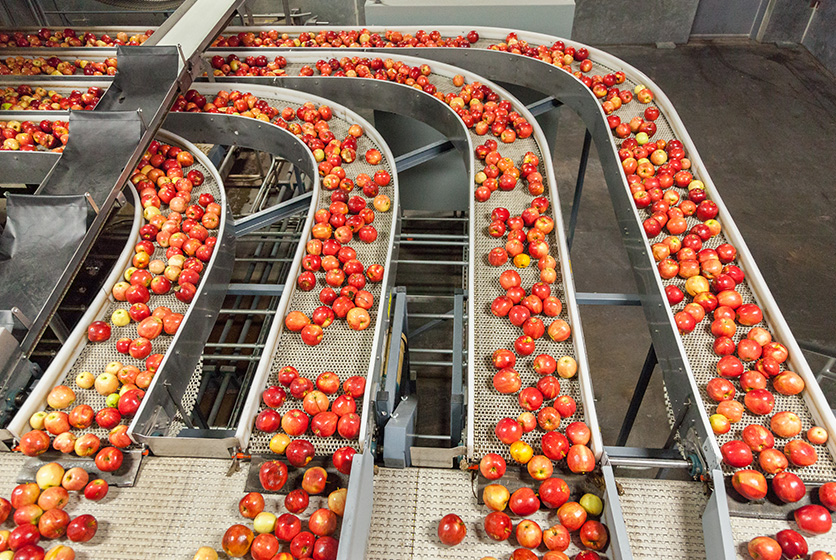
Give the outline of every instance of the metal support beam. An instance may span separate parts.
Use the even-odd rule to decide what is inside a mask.
[[[283,291],[284,286],[280,284],[272,285],[264,284],[233,283],[229,285],[227,292],[228,295],[242,295],[269,296],[280,297]]]
[[[526,106],[527,109],[536,117],[562,105],[562,103],[551,96],[549,96]]]
[[[592,137],[588,128],[585,133],[581,156],[578,173],[568,227],[567,238],[567,245],[570,251],[572,247],[579,209],[579,206],[582,194]]]
[[[438,156],[454,149],[453,144],[447,140],[440,140],[401,155],[395,158],[395,167],[399,173],[432,160]]]
[[[451,366],[451,392],[450,431],[451,447],[455,447],[459,444],[464,424],[465,407],[463,386],[464,382],[463,352],[464,310],[464,296],[460,289],[455,295],[453,312],[454,316],[452,348],[453,354]]]
[[[621,447],[625,445],[631,431],[648,386],[654,369],[657,363],[657,359],[654,347],[655,346],[651,345],[648,352],[626,414],[616,444],[617,446]]]
[[[581,305],[612,305],[635,306],[640,306],[642,303],[638,294],[616,293],[580,292],[576,292],[576,302]]]
[[[236,220],[234,224],[235,236],[240,237],[268,226],[282,219],[293,215],[305,210],[309,207],[312,194],[309,192],[286,201],[266,209]]]

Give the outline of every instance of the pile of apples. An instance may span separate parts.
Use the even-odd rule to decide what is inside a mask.
[[[234,90],[230,92],[221,89],[211,101],[194,89],[190,89],[184,94],[178,96],[172,107],[171,112],[199,112],[231,114],[253,118],[269,122],[279,115],[279,110],[271,106],[265,101],[252,94]],[[273,123],[286,128],[287,122],[283,120]]]
[[[248,555],[254,560],[292,560],[308,558],[315,560],[332,560],[336,559],[339,542],[333,535],[338,534],[339,521],[344,514],[347,490],[341,487],[327,495],[327,507],[321,507],[312,512],[307,519],[307,531],[303,531],[303,522],[299,516],[309,509],[311,496],[317,497],[325,491],[328,473],[320,466],[307,468],[301,478],[300,487],[286,492],[283,502],[287,512],[275,515],[281,511],[281,504],[275,504],[276,513],[266,511],[266,501],[262,492],[249,492],[240,501],[238,507],[241,516],[253,521],[253,528],[240,523],[231,526],[224,533],[221,544],[223,550],[229,557],[240,558]],[[264,490],[273,493],[283,492],[288,479],[288,468],[283,462],[273,460],[263,463],[259,470],[259,480]],[[192,560],[217,560],[218,554],[213,547],[201,547]]]
[[[296,36],[275,30],[262,31],[257,34],[252,32],[243,32],[228,36],[220,35],[212,42],[212,47],[219,48],[254,47],[317,47],[328,48],[351,47],[381,48],[404,47],[469,47],[480,39],[477,31],[471,31],[464,36],[444,38],[439,31],[427,32],[419,29],[414,35],[394,30],[386,30],[383,34],[363,28],[352,30],[322,30],[316,33],[305,31]]]
[[[193,188],[203,184],[205,177],[199,169],[185,170],[194,164],[194,156],[187,151],[154,140],[130,180],[139,192],[145,223],[139,230],[141,239],[135,245],[131,266],[124,273],[124,280],[116,283],[111,290],[114,301],[127,303],[129,307],[118,306],[108,320],[97,320],[88,325],[87,336],[89,343],[100,344],[111,340],[114,327],[121,330],[135,324],[135,336],[121,337],[113,343],[115,351],[138,361],[141,365],[111,361],[99,375],[84,370],[76,376],[75,383],[80,390],[95,390],[105,398],[105,407],[97,411],[84,403],[69,409],[76,400],[76,393],[67,385],[57,385],[46,398],[50,410],[34,413],[29,422],[32,430],[21,437],[20,448],[25,455],[39,455],[50,447],[50,436],[55,436],[52,447],[64,453],[75,453],[80,456],[93,456],[100,450],[101,440],[94,432],[77,436],[72,430],[85,430],[94,425],[108,432],[108,440],[113,447],[124,448],[132,444],[122,420],[135,414],[163,358],[163,354],[153,352],[153,341],[163,334],[174,336],[185,316],[165,306],[150,307],[151,297],[161,297],[174,290],[175,298],[187,305],[194,298],[204,265],[211,258],[216,240],[209,231],[218,227],[221,209],[210,193],[202,193],[192,205]],[[153,256],[164,249],[166,261]]]
[[[518,34],[512,32],[507,35],[504,42],[488,45],[487,49],[516,54],[538,59],[542,61],[575,74],[579,79],[583,78],[582,73],[588,73],[594,66],[589,58],[589,50],[584,47],[576,48],[572,46],[567,46],[564,41],[558,40],[550,46],[540,45],[531,45],[527,41],[519,39]],[[572,63],[578,63],[579,71],[572,71]]]
[[[45,75],[74,75],[79,72],[84,75],[115,75],[117,68],[117,61],[115,57],[107,58],[102,62],[83,60],[85,59],[65,60],[55,56],[47,57],[37,57],[11,56],[0,60],[0,75],[28,75],[32,76]]]
[[[225,58],[219,55],[215,55],[209,60],[215,76],[285,76],[287,72],[283,71],[287,64],[286,58],[282,56],[276,56],[271,62],[266,56],[262,55],[255,56],[251,55],[246,57],[243,61],[235,54],[230,54]]]
[[[285,317],[285,326],[291,331],[300,333],[301,340],[307,345],[316,346],[323,340],[325,330],[336,318],[345,319],[350,329],[360,331],[370,327],[372,320],[369,310],[374,306],[374,296],[365,289],[367,280],[374,283],[382,281],[385,268],[378,264],[364,265],[358,258],[357,251],[347,245],[356,238],[369,245],[377,240],[378,233],[373,224],[375,211],[384,212],[390,210],[391,202],[387,196],[379,194],[379,188],[391,185],[391,175],[384,169],[377,170],[372,177],[365,173],[358,174],[353,181],[346,175],[345,168],[356,160],[357,141],[364,133],[363,128],[355,124],[350,127],[346,138],[341,141],[335,139],[327,124],[331,117],[330,108],[323,106],[317,109],[311,104],[295,111],[306,124],[315,122],[319,137],[309,136],[306,142],[317,160],[323,188],[331,193],[329,207],[317,209],[302,265],[303,270],[297,278],[297,288],[302,291],[312,291],[318,284],[317,274],[321,274],[326,286],[320,290],[319,301],[323,304],[315,309],[310,317],[298,310],[292,311]],[[365,155],[366,162],[372,165],[379,164],[383,157],[377,149],[369,149]],[[349,194],[359,187],[366,197],[373,198],[374,211],[363,196]],[[287,123],[285,116],[295,119],[292,109],[287,108],[280,119]]]
[[[62,152],[69,138],[68,121],[57,121],[42,120],[39,124],[32,121],[0,121],[0,137],[3,141],[0,151],[25,151],[48,150],[58,153]]]
[[[10,110],[14,111],[23,110],[93,110],[104,92],[99,86],[90,86],[85,93],[75,89],[68,96],[39,86],[35,87],[26,84],[15,87],[9,86],[4,88],[0,94],[0,110]]]
[[[575,560],[599,560],[598,552],[606,549],[609,540],[606,526],[592,518],[600,516],[603,511],[603,504],[600,498],[593,494],[585,494],[577,501],[570,501],[571,493],[569,486],[562,478],[552,476],[553,470],[551,462],[545,458],[534,467],[529,462],[528,473],[540,484],[537,489],[524,486],[511,493],[506,486],[498,482],[492,482],[484,487],[481,498],[490,512],[485,517],[483,522],[485,533],[493,540],[501,542],[513,537],[519,546],[511,555],[511,560],[535,560],[539,557],[533,552],[543,545],[548,549],[542,560],[569,560],[565,552],[572,543],[572,533],[577,532],[577,539],[587,550],[576,555]],[[440,520],[437,531],[440,540],[444,545],[453,546],[460,544],[466,536],[467,526],[457,514],[448,514]],[[489,454],[481,460],[479,467],[481,475],[490,481],[498,481],[506,472],[506,463],[499,455]],[[525,518],[539,511],[543,507],[556,515],[558,523],[544,531],[535,520]],[[507,507],[514,516],[521,518],[514,528],[514,519],[505,511]],[[481,560],[491,560],[490,556]]]
[[[35,32],[13,31],[0,31],[0,48],[30,48],[34,47],[57,48],[100,47],[113,47],[119,45],[128,45],[132,46],[141,45],[153,34],[154,30],[150,29],[140,34],[130,36],[124,32],[117,32],[115,38],[107,34],[98,36],[91,32],[81,32],[68,27],[62,30],[43,28]]]
[[[66,471],[59,463],[53,462],[40,467],[36,474],[35,481],[18,485],[13,490],[9,500],[0,497],[0,526],[11,518],[15,526],[13,530],[0,530],[0,560],[74,560],[76,552],[69,546],[58,544],[46,551],[42,539],[53,541],[66,537],[73,543],[86,543],[95,536],[98,526],[97,518],[86,513],[72,518],[65,510],[72,492],[77,492],[90,501],[99,501],[107,495],[109,488],[107,482],[101,479],[89,480],[89,475],[83,468],[75,467]]]
[[[498,150],[498,144],[494,139],[489,139],[475,149],[476,158],[485,162],[485,167],[477,172],[474,177],[477,186],[473,196],[477,202],[486,202],[494,191],[512,191],[521,179],[531,195],[537,197],[532,205],[537,210],[538,214],[535,219],[548,207],[548,200],[541,196],[545,191],[542,174],[538,172],[539,156],[529,151],[524,155],[519,169],[511,158],[502,156]],[[491,229],[489,233],[494,237],[502,237]]]
[[[96,466],[105,471],[115,471],[122,465],[123,454],[118,448],[128,447],[132,443],[127,433],[127,426],[121,423],[122,419],[136,414],[145,392],[136,385],[128,382],[128,377],[136,378],[139,370],[133,366],[124,366],[118,362],[111,362],[107,371],[94,380],[91,372],[83,372],[75,379],[80,388],[89,388],[93,386],[100,395],[107,397],[105,406],[97,412],[90,405],[80,404],[72,407],[76,400],[76,393],[67,385],[59,385],[53,388],[47,397],[47,403],[51,410],[35,412],[30,418],[29,423],[32,430],[22,436],[19,445],[20,452],[28,456],[36,456],[48,451],[51,442],[53,449],[66,454],[75,453],[80,457],[95,457]],[[71,430],[83,431],[92,428],[95,422],[97,428],[109,431],[108,437],[111,447],[101,448],[102,442],[95,433],[86,433],[80,436]],[[125,383],[120,390],[121,379]]]
[[[770,488],[783,503],[796,503],[808,494],[801,477],[785,469],[802,469],[815,464],[819,458],[814,445],[824,445],[829,437],[822,427],[810,426],[805,441],[798,436],[803,432],[803,422],[792,410],[775,410],[776,394],[785,397],[799,396],[806,386],[801,376],[785,368],[789,351],[763,325],[764,313],[756,303],[745,303],[737,287],[745,281],[745,272],[735,264],[737,250],[731,243],[722,243],[713,248],[705,246],[722,231],[718,206],[708,198],[704,183],[691,173],[691,163],[680,140],[653,140],[660,111],[652,104],[626,124],[616,115],[607,116],[614,137],[621,139],[619,155],[636,208],[652,214],[642,222],[661,278],[666,282],[665,294],[672,308],[690,299],[673,317],[681,335],[686,336],[700,325],[714,336],[712,350],[717,357],[716,376],[708,381],[704,389],[707,396],[718,405],[708,420],[715,435],[730,434],[734,424],[743,423],[737,438],[725,441],[721,447],[723,462],[729,469],[738,469],[731,477],[732,486],[744,500],[764,500]],[[752,558],[779,558],[783,547],[786,558],[805,558],[808,546],[799,532],[788,529],[777,534],[778,541],[762,536],[748,544]],[[795,523],[804,534],[823,534],[831,529],[830,512],[819,504],[809,504],[794,510]],[[653,94],[640,84],[634,90],[640,103],[651,103]],[[613,89],[602,84],[595,96],[612,100]],[[785,440],[782,451],[776,447],[776,437]],[[698,222],[689,229],[687,219]],[[818,498],[827,506],[828,496]],[[758,469],[752,468],[756,456]]]
[[[361,398],[365,390],[365,379],[358,376],[349,377],[342,385],[343,394],[336,396],[332,403],[330,397],[337,394],[341,387],[340,379],[334,372],[326,371],[317,376],[315,383],[306,377],[300,375],[297,369],[292,366],[284,366],[279,370],[278,377],[279,385],[268,386],[262,393],[262,401],[266,407],[256,416],[255,425],[257,430],[267,433],[275,433],[281,428],[283,433],[274,435],[270,442],[270,448],[274,453],[286,455],[293,466],[303,466],[313,455],[315,449],[309,441],[290,438],[304,435],[309,431],[317,437],[328,438],[337,434],[347,440],[355,440],[359,433],[361,420],[357,412],[356,399]],[[301,401],[302,410],[294,408],[282,414],[277,411],[285,405],[288,391],[292,398]]]

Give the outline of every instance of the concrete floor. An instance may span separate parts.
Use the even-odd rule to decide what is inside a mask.
[[[836,141],[836,82],[804,48],[785,48],[749,42],[721,43],[696,43],[669,50],[643,46],[605,47],[608,51],[648,74],[665,92],[675,106],[796,338],[836,348],[836,200],[836,158],[832,154]],[[650,341],[641,308],[585,306],[581,311],[595,390],[599,421],[606,446],[614,444]],[[579,291],[635,291],[601,170],[593,146],[572,254],[575,282]],[[584,129],[578,118],[568,110],[560,114],[555,161],[564,216],[568,220]],[[657,370],[627,445],[661,446],[667,435],[657,422],[665,416],[660,377]],[[815,372],[822,360],[813,358],[810,363]]]

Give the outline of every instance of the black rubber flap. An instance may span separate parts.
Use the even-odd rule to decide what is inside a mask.
[[[71,111],[69,121],[70,139],[62,156],[36,192],[37,195],[77,195],[89,192],[98,207],[102,207],[114,189],[122,187],[116,184],[122,171],[129,161],[141,139],[142,133],[142,123],[138,113],[131,111],[109,112],[87,111]]]
[[[15,306],[21,310],[28,321],[32,321],[42,310],[85,234],[94,216],[92,209],[83,195],[55,196],[6,194],[7,217],[5,229],[0,237],[0,287],[0,310],[9,310]]]
[[[169,107],[162,107],[171,88],[178,78],[179,54],[176,46],[118,46],[117,50],[118,70],[112,83],[96,106],[96,112],[109,112],[141,109],[145,122],[150,123],[156,113]]]

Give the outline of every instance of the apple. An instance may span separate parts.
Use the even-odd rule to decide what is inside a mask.
[[[222,540],[222,547],[225,553],[232,557],[237,558],[245,556],[249,551],[254,538],[253,532],[247,527],[239,523],[228,528],[224,534]]]
[[[486,516],[484,520],[484,526],[486,534],[492,539],[496,541],[504,541],[508,539],[512,533],[513,523],[508,515],[500,511],[493,511]]]
[[[85,371],[78,374],[75,381],[78,386],[83,389],[89,389],[93,387],[95,381],[95,377],[91,372]]]
[[[465,538],[467,531],[466,525],[458,515],[454,514],[446,514],[439,522],[437,532],[440,541],[447,546],[454,546],[460,544]]]
[[[496,480],[500,478],[505,474],[506,468],[506,462],[500,455],[493,453],[484,455],[480,462],[480,473],[486,478],[490,480]]]
[[[795,395],[801,393],[805,387],[805,383],[801,376],[794,372],[787,370],[775,376],[772,380],[775,391],[783,395]]]
[[[770,421],[770,427],[773,433],[779,437],[785,438],[789,439],[799,434],[802,430],[802,426],[800,418],[792,412],[786,411],[782,411],[773,415]]]
[[[298,467],[302,467],[307,465],[313,457],[315,452],[313,444],[306,440],[295,439],[286,447],[285,454],[289,463],[293,466]]]
[[[749,446],[742,441],[738,440],[731,440],[722,445],[721,450],[724,462],[736,468],[746,467],[750,465],[753,459],[752,452]]]
[[[93,321],[88,327],[87,336],[88,334],[88,341],[96,343],[105,341],[109,339],[111,335],[111,329],[110,325],[103,321]]]
[[[287,468],[285,464],[280,461],[275,460],[269,461],[262,464],[259,470],[259,480],[262,486],[265,490],[274,492],[278,491],[283,487],[287,480]]]
[[[27,546],[35,546],[40,540],[41,536],[36,525],[30,523],[26,523],[15,528],[11,533],[8,539],[8,546],[11,551],[17,551]],[[7,556],[9,559],[13,557]]]
[[[36,474],[36,482],[41,490],[42,490],[52,487],[60,486],[65,472],[62,466],[55,462],[51,462],[40,467]]]
[[[280,545],[278,539],[267,531],[254,537],[250,547],[250,553],[253,559],[254,560],[270,560],[278,555]]]
[[[61,410],[68,408],[76,399],[75,393],[68,387],[64,385],[58,385],[50,391],[47,397],[47,404],[54,409]]]
[[[765,415],[772,412],[774,405],[774,397],[771,392],[765,389],[754,389],[746,393],[744,400],[745,407],[753,414],[758,415]]]
[[[587,520],[581,527],[579,533],[582,544],[588,548],[599,551],[605,549],[608,543],[608,533],[606,527],[601,523],[595,520]]]
[[[712,414],[709,418],[709,422],[713,432],[718,435],[724,434],[729,432],[731,428],[731,423],[728,418],[721,414],[717,413],[718,414]]]
[[[115,472],[122,466],[123,460],[123,455],[122,451],[115,447],[110,446],[100,450],[96,456],[95,461],[96,467],[103,472]]]
[[[587,520],[587,511],[577,502],[567,502],[557,509],[558,520],[565,528],[571,532],[578,531]]]
[[[554,461],[562,460],[568,453],[570,446],[567,438],[558,432],[554,431],[550,431],[541,437],[541,447],[545,455]]]
[[[772,480],[772,488],[777,497],[784,503],[792,503],[797,502],[803,498],[806,494],[806,488],[802,480],[795,474],[784,471],[775,475]]]
[[[495,434],[497,438],[505,444],[509,445],[520,439],[522,435],[522,428],[516,420],[507,417],[500,420],[495,427]]]
[[[804,533],[815,535],[825,534],[830,531],[832,524],[831,515],[827,508],[816,504],[811,504],[800,507],[793,512],[794,519],[800,530]]]
[[[776,474],[785,470],[789,463],[787,457],[779,450],[772,448],[767,448],[760,452],[758,456],[758,463],[761,469],[768,474]]]
[[[93,501],[99,501],[107,495],[109,488],[108,483],[102,479],[97,479],[88,483],[84,490],[84,495],[86,499]]]
[[[333,534],[337,527],[338,519],[336,514],[327,508],[320,508],[311,514],[308,523],[310,532],[319,537],[324,537]]]
[[[774,438],[772,433],[763,426],[756,424],[749,424],[743,428],[741,435],[743,440],[753,452],[760,452],[765,449],[774,447]]]
[[[567,502],[570,496],[570,491],[566,482],[560,478],[552,477],[541,482],[538,491],[539,497],[543,505],[550,509],[554,509],[558,508]]]
[[[61,483],[62,487],[69,491],[81,491],[87,485],[89,478],[88,474],[82,467],[73,467],[65,472]]]
[[[740,421],[745,410],[744,404],[734,400],[729,401],[724,401],[718,404],[717,409],[717,413],[721,414],[727,418],[732,423],[736,423]]]
[[[238,508],[241,515],[246,518],[253,519],[264,510],[265,501],[263,495],[258,492],[250,492],[243,497],[239,502]]]
[[[527,516],[532,514],[538,510],[540,506],[540,501],[532,488],[522,487],[511,494],[508,505],[513,513],[520,516]]]
[[[752,539],[747,546],[747,551],[753,560],[780,560],[782,556],[782,550],[780,544],[775,540],[769,537],[761,536]]]
[[[543,532],[543,543],[549,551],[561,552],[566,550],[569,546],[571,542],[571,536],[568,530],[560,524],[556,524]],[[553,556],[554,560],[557,560],[558,556]],[[549,553],[542,558],[546,559]],[[563,558],[569,558],[564,555]]]
[[[66,533],[67,527],[70,521],[69,515],[61,509],[51,509],[43,514],[38,522],[38,528],[43,538],[51,539],[62,538]]]
[[[749,469],[744,469],[735,472],[732,478],[732,483],[735,490],[744,498],[751,501],[761,499],[765,497],[767,493],[767,483],[765,477],[760,472]]]
[[[289,542],[301,532],[301,522],[297,516],[286,512],[278,517],[276,523],[275,535],[283,542]]]
[[[791,464],[801,467],[813,465],[817,460],[817,454],[815,449],[808,443],[801,440],[792,440],[784,446],[784,452]]]
[[[523,519],[517,526],[515,532],[515,537],[518,543],[519,544],[527,548],[535,548],[539,547],[542,541],[542,530],[537,523],[529,519]]]
[[[710,398],[716,402],[720,402],[734,399],[735,393],[735,387],[727,378],[717,377],[708,381],[706,385],[706,390]]]
[[[85,514],[74,518],[67,526],[66,535],[73,542],[88,542],[95,536],[98,526],[96,518],[89,514]]]
[[[832,511],[836,511],[836,482],[826,482],[818,489],[818,497],[820,502],[826,507]]]

